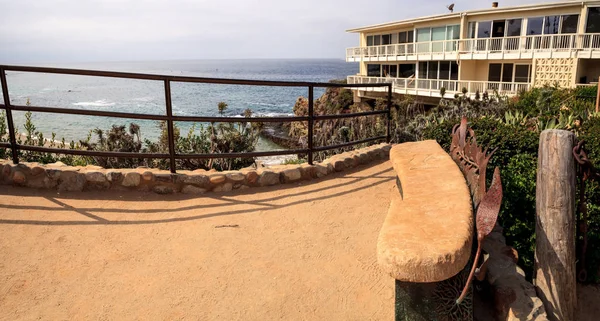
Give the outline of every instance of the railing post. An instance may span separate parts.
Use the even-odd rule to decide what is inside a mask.
[[[388,92],[387,99],[388,97],[387,106],[387,133],[386,142],[389,144],[391,140],[391,117],[392,97],[392,89],[393,85],[390,83],[388,86]]]
[[[309,85],[308,90],[308,127],[308,150],[309,148],[308,157],[308,161],[309,165],[313,164],[313,134],[314,118],[313,120],[314,114],[313,108],[314,106],[314,87]]]
[[[170,167],[171,173],[176,173],[175,153],[174,138],[174,129],[172,116],[172,106],[171,95],[170,82],[167,78],[164,81],[165,94],[165,98],[167,118],[168,143],[169,143]]]
[[[17,144],[16,140],[13,120],[10,101],[6,76],[5,70],[2,68],[0,68],[0,79],[4,102],[6,112],[6,116],[9,130],[9,137],[11,145],[12,157],[14,165],[19,163]]]

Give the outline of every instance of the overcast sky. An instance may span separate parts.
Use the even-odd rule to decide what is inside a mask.
[[[453,0],[0,0],[0,63],[120,61],[190,59],[270,58],[344,58],[346,47],[358,45],[358,35],[345,33],[347,29],[373,24],[448,12],[446,6]],[[491,1],[456,0],[455,11],[491,7]],[[548,0],[499,0],[500,6],[547,2]]]

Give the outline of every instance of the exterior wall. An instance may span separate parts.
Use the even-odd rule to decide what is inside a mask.
[[[573,87],[575,75],[577,71],[577,62],[575,58],[547,59],[544,58],[540,59],[535,59],[535,65],[532,72],[535,74],[535,79],[534,86],[552,85],[557,84],[562,87]]]
[[[477,61],[473,60],[462,60],[464,61],[460,61],[459,68],[459,80],[471,80],[475,79],[477,70],[478,70],[477,63]]]

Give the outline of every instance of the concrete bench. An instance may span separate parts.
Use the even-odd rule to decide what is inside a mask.
[[[425,283],[438,282],[449,279],[463,270],[468,262],[471,255],[474,232],[474,221],[470,193],[462,173],[450,156],[433,140],[395,145],[390,152],[390,159],[399,179],[398,188],[393,190],[391,204],[379,236],[377,247],[378,262],[383,269],[398,281],[414,283]]]

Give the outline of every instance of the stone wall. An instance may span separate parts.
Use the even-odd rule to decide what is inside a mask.
[[[21,163],[16,165],[7,160],[0,160],[0,184],[66,191],[124,190],[152,191],[159,194],[183,193],[188,194],[202,194],[210,191],[215,192],[224,192],[232,190],[291,183],[323,177],[334,172],[340,172],[376,160],[387,159],[392,145],[382,143],[368,147],[336,155],[320,163],[312,165],[307,164],[295,165],[283,165],[254,168],[248,168],[237,171],[218,172],[213,170],[209,171],[202,170],[188,171],[182,170],[173,175],[168,171],[142,167],[134,169],[105,169],[99,166],[71,167],[59,162],[45,165],[34,163]]]

